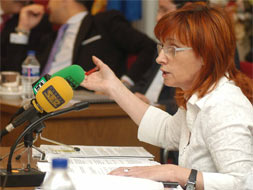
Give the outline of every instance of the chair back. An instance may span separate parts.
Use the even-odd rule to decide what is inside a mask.
[[[240,62],[240,70],[244,73],[249,77],[252,79],[253,79],[253,63],[249,62]]]

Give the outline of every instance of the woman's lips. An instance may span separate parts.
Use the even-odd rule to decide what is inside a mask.
[[[170,74],[170,72],[164,71],[162,69],[162,75]]]

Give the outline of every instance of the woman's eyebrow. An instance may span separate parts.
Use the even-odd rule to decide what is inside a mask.
[[[167,41],[163,44],[166,45],[172,46],[171,45],[175,46],[179,46],[179,42],[178,44],[176,41]]]
[[[181,43],[174,38],[166,38],[163,44],[166,45],[166,44],[169,45],[174,45],[179,47],[184,45],[181,44]]]
[[[167,38],[165,41],[165,43],[177,43],[177,41],[175,39],[171,38]]]
[[[168,41],[175,41],[175,39],[170,37],[169,37],[164,40]]]

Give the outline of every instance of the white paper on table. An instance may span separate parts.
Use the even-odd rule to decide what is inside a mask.
[[[68,171],[74,173],[90,174],[101,175],[105,175],[109,173],[111,171],[117,168],[122,167],[143,166],[161,165],[160,164],[160,163],[146,159],[95,159],[75,158],[68,158]],[[51,158],[49,162],[37,162],[37,165],[40,170],[44,172],[48,172],[51,171]]]
[[[69,176],[70,176],[77,190],[89,189],[90,190],[119,190],[139,190],[143,189],[148,190],[164,190],[163,184],[162,183],[146,179],[140,178],[125,177],[119,176],[105,175],[101,176],[93,175],[77,175],[72,173],[71,172]]]
[[[73,145],[71,146],[80,148],[80,151],[75,151],[69,148],[64,146],[54,145],[42,145],[41,144],[40,149],[46,153],[46,158],[54,156],[57,157],[77,157],[82,158],[80,157],[91,158],[101,158],[99,157],[106,158],[147,158],[152,159],[155,157],[147,151],[142,147],[129,147],[121,146],[123,147],[111,146],[87,146]],[[33,150],[33,156],[37,156],[37,157],[41,154],[36,151]]]

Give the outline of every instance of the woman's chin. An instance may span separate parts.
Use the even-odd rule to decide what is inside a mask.
[[[177,87],[175,85],[171,80],[165,79],[164,81],[164,85],[166,86],[173,87]]]

